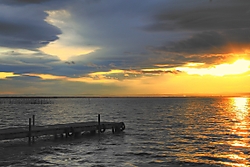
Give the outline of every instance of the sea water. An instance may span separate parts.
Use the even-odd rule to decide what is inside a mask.
[[[91,121],[97,121],[97,115],[101,114],[101,121],[124,122],[126,126],[125,130],[118,134],[112,134],[112,130],[106,130],[106,132],[100,135],[87,135],[73,139],[73,138],[54,140],[53,136],[36,138],[36,143],[28,147],[27,139],[7,140],[0,141],[0,166],[65,166],[108,167],[113,166],[142,167],[157,166],[155,167],[174,166],[250,166],[250,120],[250,98],[236,97],[232,98],[226,97],[184,97],[182,98],[25,98],[0,98],[0,128],[27,126],[29,118],[35,115],[36,121],[36,125],[47,125],[61,123],[67,123]]]

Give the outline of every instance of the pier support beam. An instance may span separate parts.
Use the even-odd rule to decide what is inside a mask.
[[[32,118],[33,118],[32,122],[33,128],[35,125],[35,115],[33,115]],[[32,136],[32,143],[35,143],[35,136]]]
[[[31,118],[29,118],[29,126],[28,139],[28,144],[31,145],[31,139],[32,133],[31,122]]]
[[[100,114],[98,114],[98,134],[100,135],[101,128],[100,121]]]

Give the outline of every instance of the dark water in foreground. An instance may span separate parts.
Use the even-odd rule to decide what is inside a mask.
[[[27,139],[8,141],[0,141],[0,166],[88,166],[93,167],[102,166],[108,167],[112,166],[141,167],[157,166],[155,167],[172,166],[239,166],[243,167],[250,166],[250,113],[250,99],[246,98],[53,98],[49,99],[37,99],[36,103],[33,99],[0,99],[0,128],[10,127],[27,126],[28,118],[36,114],[36,125],[43,125],[61,123],[66,123],[97,120],[97,114],[101,114],[101,120],[108,121],[123,121],[126,125],[125,132],[113,135],[111,131],[107,131],[99,137],[98,135],[92,136],[86,136],[76,139],[68,139],[54,141],[52,136],[38,138],[35,144],[30,147],[27,144]]]

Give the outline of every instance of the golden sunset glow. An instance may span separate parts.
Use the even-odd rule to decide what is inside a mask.
[[[226,64],[214,65],[213,67],[207,68],[192,68],[196,66],[195,64],[187,64],[187,67],[182,67],[176,68],[177,70],[184,71],[189,74],[191,75],[195,74],[202,75],[207,75],[220,76],[231,75],[235,75],[244,73],[248,71],[250,71],[250,60],[240,59],[231,64]]]
[[[54,26],[58,27],[63,33],[63,34],[59,35],[58,34],[59,40],[52,42],[45,46],[40,48],[39,50],[47,54],[58,56],[60,60],[65,61],[69,58],[73,56],[76,56],[88,54],[93,52],[98,49],[99,49],[99,47],[95,47],[85,46],[87,45],[81,46],[73,45],[69,43],[70,41],[75,42],[74,38],[75,39],[77,38],[77,34],[75,34],[72,30],[72,28],[67,25],[70,20],[71,16],[70,12],[66,10],[54,10],[50,11],[45,11],[48,15],[45,21]]]
[[[111,70],[106,72],[99,72],[91,73],[85,76],[76,76],[74,77],[60,76],[49,74],[24,74],[27,76],[35,76],[39,77],[43,80],[56,80],[66,82],[74,82],[90,84],[107,84],[127,88],[127,92],[122,89],[118,92],[121,94],[129,94],[129,92],[135,92],[138,94],[156,94],[161,95],[167,92],[169,92],[165,94],[175,94],[184,95],[185,93],[195,95],[215,95],[222,94],[232,87],[237,84],[242,85],[236,90],[231,90],[237,93],[249,89],[249,87],[246,83],[250,82],[250,78],[247,76],[233,76],[221,77],[208,75],[208,76],[193,75],[189,76],[189,74],[183,73],[179,74],[169,73],[163,73],[160,75],[145,75],[139,71]],[[116,94],[118,90],[114,91],[110,90],[110,94]],[[120,81],[119,76],[126,77]],[[238,105],[243,102],[239,100]],[[127,78],[132,75],[134,77]],[[142,75],[138,78],[137,75]],[[185,86],[182,84],[185,83]]]
[[[87,77],[71,78],[66,78],[67,81],[76,82],[80,82],[87,83],[92,84],[90,83],[109,84],[114,84],[119,83],[119,81],[115,79],[105,78],[107,77],[101,76],[97,76],[99,77],[89,78],[91,77]],[[112,92],[111,90],[110,92]]]
[[[75,82],[92,83],[103,83],[101,84],[109,83],[113,83],[118,82],[117,80],[104,77],[103,75],[94,76],[90,77],[75,77],[75,78],[64,76],[60,76],[48,74],[37,74],[32,73],[28,74],[24,74],[27,76],[35,76],[41,78],[43,80],[57,80],[66,81]]]
[[[69,60],[67,59],[73,56],[76,56],[88,54],[95,51],[95,50],[99,48],[83,47],[81,47],[67,46],[63,44],[58,43],[60,42],[54,42],[56,43],[51,43],[45,47],[39,49],[43,52],[47,54],[51,54],[52,55],[57,56],[61,59],[60,60],[64,61]]]
[[[20,76],[20,75],[12,73],[13,72],[0,72],[0,79],[5,79],[9,77]]]
[[[117,70],[112,70],[105,72],[98,72],[90,73],[89,76],[98,76],[103,75],[114,74],[125,73],[125,71],[124,70],[120,70],[116,69]]]
[[[51,80],[58,79],[56,80],[61,79],[66,79],[66,77],[64,76],[59,76],[48,74],[35,74],[29,73],[31,74],[25,74],[29,76],[34,76],[39,77],[44,80]]]

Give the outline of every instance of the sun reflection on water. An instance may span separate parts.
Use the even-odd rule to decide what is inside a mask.
[[[232,108],[230,112],[233,112],[230,114],[231,118],[231,119],[234,123],[234,124],[231,128],[231,133],[234,137],[233,136],[233,140],[229,141],[229,143],[231,146],[230,153],[228,154],[228,158],[235,162],[230,165],[235,166],[247,167],[250,165],[249,162],[249,156],[242,150],[247,150],[250,148],[249,139],[249,130],[250,128],[248,115],[249,113],[248,104],[249,106],[249,99],[247,98],[239,97],[237,98],[232,98],[230,102]]]
[[[248,114],[247,105],[248,107],[248,98],[244,98],[240,97],[242,98],[233,98],[233,104],[234,102],[233,106],[235,107],[236,116],[238,120],[244,120],[245,118]]]

